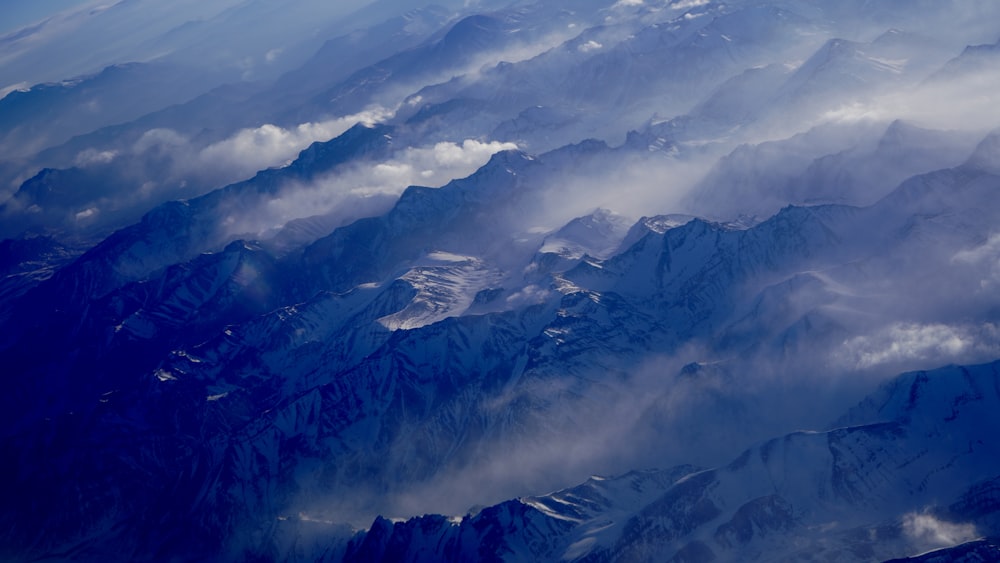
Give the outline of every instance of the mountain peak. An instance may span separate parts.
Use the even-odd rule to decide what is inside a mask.
[[[984,138],[977,146],[973,153],[966,162],[965,166],[973,169],[996,175],[1000,175],[1000,131],[995,131]]]

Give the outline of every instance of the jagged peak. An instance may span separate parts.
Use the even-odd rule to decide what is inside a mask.
[[[1000,39],[997,42],[984,44],[972,45],[967,45],[960,56],[965,56],[970,55],[974,56],[984,54],[992,54],[1000,50]]]
[[[902,140],[915,133],[922,133],[930,130],[919,127],[903,119],[895,119],[888,126],[879,141],[879,147],[900,145]]]
[[[608,144],[603,140],[588,138],[581,141],[563,146],[542,154],[538,158],[544,162],[554,164],[552,165],[566,164],[584,157],[591,156],[607,152],[611,150]]]
[[[386,149],[392,145],[392,135],[396,129],[389,125],[358,122],[340,135],[328,141],[318,141],[301,151],[296,159],[287,167],[305,177],[313,177],[349,160]],[[263,173],[272,173],[275,171],[266,171]]]
[[[1000,175],[1000,129],[986,136],[977,146],[973,153],[963,165],[968,168],[978,170],[992,174]]]
[[[504,19],[486,14],[474,14],[465,17],[456,22],[448,31],[442,41],[449,42],[462,41],[467,39],[472,36],[477,36],[482,33],[486,33],[499,31],[503,29]]]
[[[901,374],[882,384],[879,389],[867,397],[835,422],[832,427],[853,426],[908,419],[916,413],[925,418],[947,417],[957,413],[954,409],[955,405],[973,401],[989,401],[1000,404],[1000,360],[988,363],[966,366],[950,365],[931,370],[914,371]]]

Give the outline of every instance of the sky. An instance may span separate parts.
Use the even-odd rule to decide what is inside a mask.
[[[31,24],[35,23],[61,11],[83,5],[94,0],[5,0],[0,11],[0,34],[5,34]]]

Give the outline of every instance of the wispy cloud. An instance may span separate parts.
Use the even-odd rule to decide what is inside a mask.
[[[903,519],[903,532],[909,540],[915,543],[918,549],[929,549],[954,546],[977,538],[979,534],[974,524],[953,523],[942,520],[927,512],[906,514]]]
[[[856,369],[865,369],[882,366],[903,366],[912,368],[932,361],[936,365],[952,362],[967,363],[1000,354],[1000,327],[990,323],[965,325],[901,323],[894,323],[889,326],[869,334],[854,337],[844,342],[840,350],[835,353],[852,363]]]
[[[80,152],[74,160],[74,165],[80,167],[85,167],[97,164],[108,164],[118,157],[119,152],[115,150],[106,150],[100,151],[91,148]]]
[[[232,213],[225,215],[222,223],[229,236],[261,236],[274,231],[294,219],[320,216],[336,211],[343,213],[345,207],[374,212],[376,208],[358,204],[380,202],[377,208],[381,209],[408,186],[419,185],[434,187],[440,186],[453,179],[467,176],[484,164],[497,152],[517,148],[513,143],[487,142],[468,139],[460,143],[440,142],[428,147],[407,147],[384,161],[356,164],[308,184],[291,183],[283,187],[277,196],[251,209],[236,205]]]
[[[691,8],[703,6],[709,4],[709,0],[681,0],[675,2],[671,4],[671,8],[677,10],[686,10]]]
[[[1000,232],[992,235],[982,244],[973,248],[961,250],[954,255],[952,261],[959,264],[970,266],[980,272],[980,288],[984,291],[995,290],[1000,284]]]
[[[354,125],[360,123],[368,125],[382,122],[393,115],[394,111],[381,107],[375,107],[360,113],[318,122],[303,123],[293,128],[286,129],[272,124],[266,124],[256,128],[241,130],[229,138],[210,145],[199,152],[200,163],[205,166],[221,166],[232,170],[235,175],[247,176],[258,170],[286,163],[313,142],[329,140],[339,135]]]

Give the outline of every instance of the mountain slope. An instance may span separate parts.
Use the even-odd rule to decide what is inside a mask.
[[[617,560],[862,559],[989,554],[997,531],[995,428],[1000,268],[1000,116],[990,102],[997,5],[984,0],[837,3],[816,0],[457,2],[424,9],[399,0],[377,0],[334,22],[313,0],[200,5],[206,17],[152,36],[144,49],[178,46],[172,58],[216,68],[240,50],[254,55],[237,69],[246,79],[305,64],[271,82],[228,84],[186,103],[90,133],[0,168],[18,184],[1,212],[0,295],[0,496],[0,558],[15,560]],[[134,0],[92,14],[97,22],[126,17],[149,2]],[[106,103],[141,82],[136,71],[97,96]],[[198,52],[228,40],[208,32],[237,28],[228,52]],[[53,90],[57,110],[89,85]],[[66,111],[50,123],[34,113],[11,121],[59,128]],[[287,45],[271,43],[291,29],[308,30]],[[72,124],[88,129],[115,112]],[[44,88],[3,102],[42,97]],[[161,69],[159,61],[119,70]]]
[[[822,432],[801,432],[774,439],[746,451],[725,466],[705,471],[685,466],[666,472],[635,473],[612,479],[593,478],[582,486],[541,497],[524,497],[453,520],[430,516],[394,524],[378,519],[364,536],[352,541],[346,560],[504,560],[645,561],[649,560],[706,561],[795,559],[821,557],[827,560],[885,559],[968,541],[980,534],[995,534],[1000,508],[995,499],[969,504],[997,486],[996,462],[1000,454],[989,439],[1000,400],[1000,363],[903,374],[851,412],[852,425]],[[992,553],[990,543],[980,542],[936,554],[940,557]],[[936,560],[929,554],[914,560]]]

